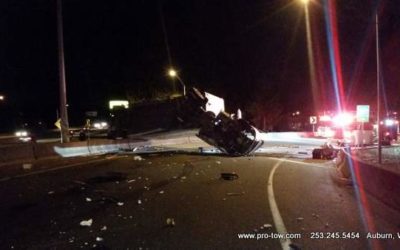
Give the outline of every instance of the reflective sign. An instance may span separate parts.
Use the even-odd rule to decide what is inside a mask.
[[[369,122],[369,105],[357,105],[357,112],[356,116],[357,122]]]
[[[317,124],[317,117],[315,116],[310,116],[310,124]]]

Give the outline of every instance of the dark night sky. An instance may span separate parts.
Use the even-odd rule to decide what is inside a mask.
[[[63,0],[65,59],[69,110],[71,117],[78,117],[83,111],[104,107],[109,99],[115,97],[126,98],[127,91],[134,92],[146,84],[161,88],[172,88],[171,81],[164,75],[169,63],[162,26],[161,12],[164,19],[172,63],[180,71],[180,75],[187,85],[195,85],[226,98],[231,107],[242,107],[250,103],[262,87],[276,86],[283,94],[282,98],[287,112],[294,110],[313,111],[308,65],[303,7],[297,1],[281,0],[190,0],[120,0],[116,1],[94,0]],[[0,93],[7,95],[7,103],[15,110],[49,121],[54,121],[58,104],[58,71],[56,17],[56,0],[1,0],[0,5]],[[376,0],[337,0],[339,38],[345,87],[351,104],[363,103],[374,105],[375,85],[375,42],[373,17],[376,4]],[[400,63],[400,7],[399,1],[381,1],[381,42],[385,84],[390,108],[400,108],[398,72]],[[320,87],[320,99],[326,108],[335,107],[329,64],[324,15],[321,1],[314,1],[310,6],[318,83]]]

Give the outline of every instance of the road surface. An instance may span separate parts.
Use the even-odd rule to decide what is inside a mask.
[[[338,249],[399,248],[400,239],[397,239],[398,223],[392,218],[400,218],[398,212],[392,211],[370,197],[364,197],[360,203],[357,193],[352,187],[339,185],[332,180],[330,162],[307,159],[264,157],[227,157],[219,155],[175,154],[168,153],[148,155],[113,155],[57,161],[47,160],[25,168],[3,169],[0,189],[2,200],[0,206],[1,234],[0,249],[216,249],[314,249]],[[371,227],[381,233],[392,233],[393,239],[368,240],[366,236]],[[238,178],[233,180],[221,180],[221,173],[237,173]],[[285,233],[292,239],[278,239]],[[364,218],[372,213],[372,217]]]

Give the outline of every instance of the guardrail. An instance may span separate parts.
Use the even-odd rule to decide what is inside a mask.
[[[400,174],[383,169],[377,166],[360,161],[351,155],[351,150],[348,148],[340,151],[335,163],[336,163],[336,167],[337,173],[340,179],[345,180],[370,194],[385,204],[395,209],[400,210],[400,196],[398,195],[400,192]]]

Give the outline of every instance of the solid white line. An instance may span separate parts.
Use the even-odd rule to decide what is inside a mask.
[[[282,218],[279,211],[275,198],[273,188],[273,177],[276,170],[280,165],[284,161],[280,160],[273,166],[273,168],[269,175],[268,182],[268,197],[270,208],[272,213],[273,219],[276,229],[279,234],[287,234],[287,231]],[[290,239],[280,239],[281,246],[283,250],[289,250],[291,242]]]

